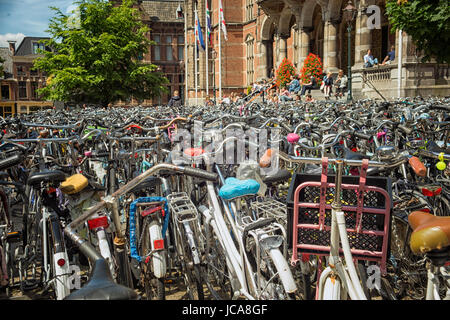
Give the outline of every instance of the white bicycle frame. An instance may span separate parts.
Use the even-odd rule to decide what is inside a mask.
[[[332,216],[330,242],[330,253],[328,265],[322,273],[320,274],[319,285],[318,300],[331,299],[341,299],[341,287],[343,287],[343,298],[348,293],[352,300],[367,300],[362,287],[354,264],[347,233],[344,213],[341,209],[341,188],[342,174],[344,161],[336,161],[337,166],[336,175],[336,183],[334,201],[332,205]],[[344,254],[345,266],[339,254],[340,241],[342,244],[342,249]]]
[[[427,275],[428,279],[427,281],[426,300],[450,300],[450,273],[445,266],[439,266],[430,265],[427,269]],[[438,279],[439,273],[445,280],[446,278],[447,288],[445,299],[441,299],[439,292],[440,284]]]
[[[45,283],[54,282],[55,293],[57,300],[61,300],[70,294],[69,273],[69,261],[67,252],[65,248],[64,248],[63,252],[58,252],[53,254],[53,257],[51,257],[51,261],[48,261],[48,234],[47,223],[51,215],[51,214],[44,205],[42,208],[42,217],[41,221],[42,225],[43,249],[44,260],[43,265],[45,273]],[[54,278],[50,280],[50,270],[51,268],[50,263],[52,263],[54,268],[55,273]],[[64,259],[65,263],[63,266],[58,265],[57,260]]]

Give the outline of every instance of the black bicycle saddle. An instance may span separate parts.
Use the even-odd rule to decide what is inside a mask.
[[[138,294],[132,289],[115,283],[111,276],[107,262],[103,259],[97,259],[95,263],[91,278],[85,286],[66,297],[65,300],[139,300],[140,298]]]

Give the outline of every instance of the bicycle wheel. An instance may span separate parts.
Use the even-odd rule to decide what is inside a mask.
[[[193,253],[192,250],[198,250],[195,245],[191,247],[184,228],[180,228],[180,225],[177,225],[176,229],[176,233],[177,237],[175,246],[177,247],[178,259],[179,264],[180,262],[181,270],[183,273],[183,279],[186,286],[187,293],[190,300],[204,300],[204,294],[202,277],[202,273],[200,269],[199,265],[194,263],[194,255],[197,253]]]
[[[146,298],[149,300],[165,300],[165,288],[164,277],[157,278],[153,269],[152,259],[158,258],[153,256],[146,260],[141,263],[141,285],[143,286]],[[139,234],[141,239],[139,248],[140,256],[144,256],[151,251],[151,243],[148,219],[142,222],[142,230]]]
[[[205,276],[206,280],[212,287],[219,296],[217,299],[230,300],[233,296],[233,292],[230,280],[225,253],[221,245],[215,237],[212,235],[208,242],[209,244],[207,247],[205,253],[206,269]]]

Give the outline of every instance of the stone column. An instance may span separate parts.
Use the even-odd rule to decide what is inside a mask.
[[[268,66],[268,47],[271,43],[271,41],[269,40],[261,40],[259,43],[259,63],[257,71],[257,78],[259,79],[268,77],[268,71],[269,73]]]
[[[280,35],[279,40],[279,63],[281,63],[284,58],[287,58],[287,42],[288,36],[284,35]]]
[[[364,55],[366,55],[368,49],[371,49],[371,44],[372,40],[371,31],[367,26],[368,17],[364,14],[358,11],[358,15],[356,19],[355,42],[355,67],[359,68],[363,66],[364,62]]]
[[[338,23],[335,21],[329,20],[325,21],[324,32],[324,71],[329,72],[336,73],[338,72],[337,49],[337,29]]]
[[[312,27],[303,27],[299,29],[299,56],[298,61],[299,69],[301,69],[303,65],[304,60],[305,60],[309,53],[310,41],[310,36],[312,29]]]

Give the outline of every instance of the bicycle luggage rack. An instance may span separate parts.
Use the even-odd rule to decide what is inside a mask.
[[[177,193],[173,193],[168,196],[167,197],[169,208],[172,214],[174,214],[176,218],[178,223],[188,222],[197,219],[198,213],[196,208],[189,197],[186,192],[179,192]]]
[[[345,215],[348,236],[352,255],[356,260],[367,260],[379,262],[382,274],[386,274],[386,261],[388,253],[391,207],[391,186],[389,178],[370,177],[366,178],[364,167],[362,176],[343,176],[342,181],[342,209]],[[292,189],[296,188],[293,197],[293,212],[288,212],[288,233],[293,232],[288,237],[291,241],[293,250],[292,263],[297,263],[299,254],[304,257],[310,254],[321,256],[328,256],[330,252],[331,206],[333,199],[335,184],[329,181],[334,181],[334,176],[327,176],[327,165],[322,165],[322,175],[307,175],[297,174],[291,182],[296,184],[291,186],[289,194],[292,200]],[[354,183],[359,180],[359,184]]]
[[[286,204],[280,202],[270,198],[260,197],[251,203],[251,207],[256,213],[258,217],[268,217],[266,218],[272,217],[276,219],[281,224],[285,225],[287,217],[287,208]]]

